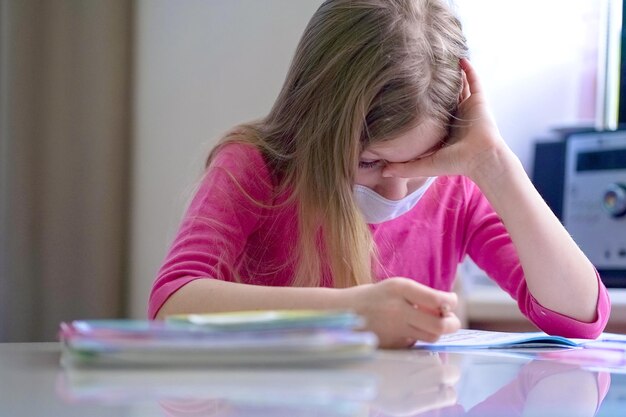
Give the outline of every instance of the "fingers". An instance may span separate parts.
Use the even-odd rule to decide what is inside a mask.
[[[460,321],[455,315],[451,314],[443,318],[436,318],[432,316],[423,315],[421,318],[414,318],[414,324],[407,324],[398,330],[404,336],[394,338],[392,342],[388,341],[382,347],[405,348],[411,347],[418,341],[430,343],[434,343],[443,335],[453,333],[460,329]]]
[[[461,325],[460,321],[457,316],[452,313],[442,316],[437,316],[425,311],[417,306],[407,316],[407,326],[408,336],[412,339],[428,342],[434,342],[440,338],[443,334],[448,334],[453,333],[459,329]]]
[[[471,64],[468,59],[464,58],[460,60],[460,66],[465,74],[470,94],[474,94],[482,92],[482,86],[477,74],[474,68]]]
[[[406,324],[395,330],[397,336],[388,336],[380,339],[380,348],[399,348],[403,349],[412,347],[419,341],[430,343],[434,343],[443,335],[453,333],[460,328],[460,321],[456,316],[452,315],[440,320],[446,322],[442,325],[429,326],[423,321],[412,325]],[[430,331],[424,327],[431,327]]]
[[[410,305],[416,306],[427,311],[441,312],[446,308],[448,312],[453,310],[457,307],[458,298],[456,294],[451,292],[440,291],[407,279],[402,282],[403,286],[401,290],[403,296]]]
[[[459,299],[455,293],[436,290],[409,280],[402,290],[402,294],[407,302],[403,315],[407,325],[409,333],[405,335],[411,339],[434,342],[443,334],[453,333],[458,330],[461,326],[460,320],[452,312],[456,307]]]
[[[379,338],[381,348],[404,348],[412,346],[418,340],[432,342],[438,340],[441,335],[456,332],[461,326],[459,319],[451,312],[457,307],[457,294],[436,290],[404,277],[393,277],[375,284],[371,284],[355,288],[354,294],[361,295],[359,303],[366,301],[355,309],[362,312],[367,321],[367,329],[375,331]]]

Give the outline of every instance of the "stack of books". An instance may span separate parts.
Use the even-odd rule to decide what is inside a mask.
[[[64,366],[161,366],[208,365],[213,366],[284,365],[369,358],[377,348],[378,340],[374,333],[356,330],[364,324],[362,318],[351,311],[328,311],[286,310],[282,311],[255,311],[171,316],[164,321],[122,319],[116,320],[85,320],[61,323],[59,337],[63,347],[61,361]]]

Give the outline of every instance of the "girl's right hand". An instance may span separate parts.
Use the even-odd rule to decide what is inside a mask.
[[[456,308],[457,296],[453,293],[436,290],[407,278],[396,277],[386,279],[378,283],[361,285],[347,289],[350,307],[366,319],[365,329],[373,332],[379,337],[380,348],[403,348],[412,346],[416,341],[435,342],[441,335],[457,331],[461,325],[459,319],[451,312]]]

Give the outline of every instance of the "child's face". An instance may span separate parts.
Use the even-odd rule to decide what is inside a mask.
[[[417,159],[433,152],[439,148],[446,134],[446,130],[439,123],[432,120],[429,120],[420,124],[403,134],[393,139],[376,143],[368,147],[361,153],[356,178],[356,184],[366,186],[389,200],[399,200],[416,190],[426,181],[426,177],[406,178],[393,177],[389,178],[382,177],[382,169],[387,162],[405,162]]]

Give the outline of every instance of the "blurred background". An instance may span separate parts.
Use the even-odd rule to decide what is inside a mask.
[[[322,0],[0,0],[0,342],[55,340],[59,322],[75,319],[110,317],[145,317],[149,291],[209,150],[222,133],[235,124],[265,115],[276,97],[302,30]],[[554,127],[592,126],[597,115],[596,99],[600,42],[604,28],[603,1],[577,0],[455,0],[471,49],[471,58],[480,73],[504,137],[530,172],[535,141],[551,138]]]

